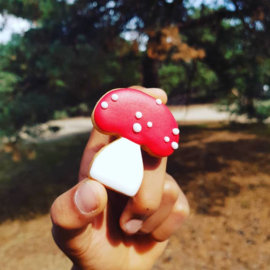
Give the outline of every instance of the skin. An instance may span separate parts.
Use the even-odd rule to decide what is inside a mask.
[[[73,270],[84,269],[107,270],[151,269],[154,263],[164,250],[168,242],[169,237],[178,229],[189,214],[189,207],[186,198],[173,178],[166,173],[167,158],[155,158],[143,151],[144,170],[144,178],[141,186],[137,194],[131,198],[106,189],[103,185],[96,181],[87,179],[89,167],[95,154],[104,146],[111,142],[115,138],[102,134],[94,129],[87,144],[82,158],[79,175],[79,183],[56,199],[51,208],[51,217],[53,225],[52,232],[55,241],[58,246],[73,262]],[[160,98],[165,105],[167,97],[163,90],[155,88],[148,89],[138,86],[132,86],[131,88],[143,91],[156,98]],[[87,196],[81,197],[88,192]]]

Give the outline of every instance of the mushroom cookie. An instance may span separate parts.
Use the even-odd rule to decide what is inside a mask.
[[[156,99],[138,90],[126,88],[113,90],[105,94],[97,103],[92,115],[92,120],[96,129],[103,134],[114,135],[119,138],[101,149],[95,156],[90,166],[89,177],[100,182],[109,188],[129,196],[134,196],[137,192],[142,182],[144,170],[141,151],[141,147],[151,155],[157,157],[165,157],[171,154],[178,148],[179,134],[178,126],[172,114],[160,99]]]

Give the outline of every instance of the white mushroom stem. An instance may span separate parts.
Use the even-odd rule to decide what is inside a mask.
[[[102,183],[106,186],[112,189],[129,196],[134,196],[137,192],[141,184],[143,177],[143,164],[141,152],[140,145],[137,144],[125,138],[120,138],[108,145],[101,149],[97,154],[93,162],[89,173],[90,177]]]

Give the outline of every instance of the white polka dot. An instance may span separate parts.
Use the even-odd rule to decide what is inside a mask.
[[[153,125],[152,122],[147,122],[147,125],[150,129]]]
[[[113,101],[117,101],[118,99],[118,95],[117,94],[113,94],[111,97],[111,98]]]
[[[142,117],[142,113],[138,111],[138,113],[137,111],[135,115],[137,119],[143,118]]]
[[[178,143],[174,142],[173,141],[171,145],[172,147],[172,148],[176,150],[177,148],[178,150],[178,145],[179,147]]]
[[[161,99],[156,99],[156,103],[159,105],[163,104],[162,103]]]
[[[180,132],[181,131],[177,128],[174,128],[172,131],[174,135],[178,135]]]
[[[107,102],[103,102],[102,101],[101,106],[103,109],[107,109],[108,107],[108,103]]]
[[[171,139],[167,136],[165,136],[164,139],[165,142],[169,142],[170,140]]]
[[[142,126],[138,123],[135,123],[133,126],[133,128],[134,132],[138,133],[142,130]]]

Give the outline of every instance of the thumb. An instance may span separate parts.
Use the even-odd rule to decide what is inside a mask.
[[[93,180],[83,180],[74,187],[61,195],[55,200],[51,208],[51,212],[50,212],[53,225],[53,236],[56,243],[63,251],[70,250],[76,251],[83,242],[81,240],[88,241],[85,231],[90,237],[91,231],[91,224],[94,220],[104,209],[107,203],[107,192],[103,185]],[[83,234],[83,238],[79,236]]]

